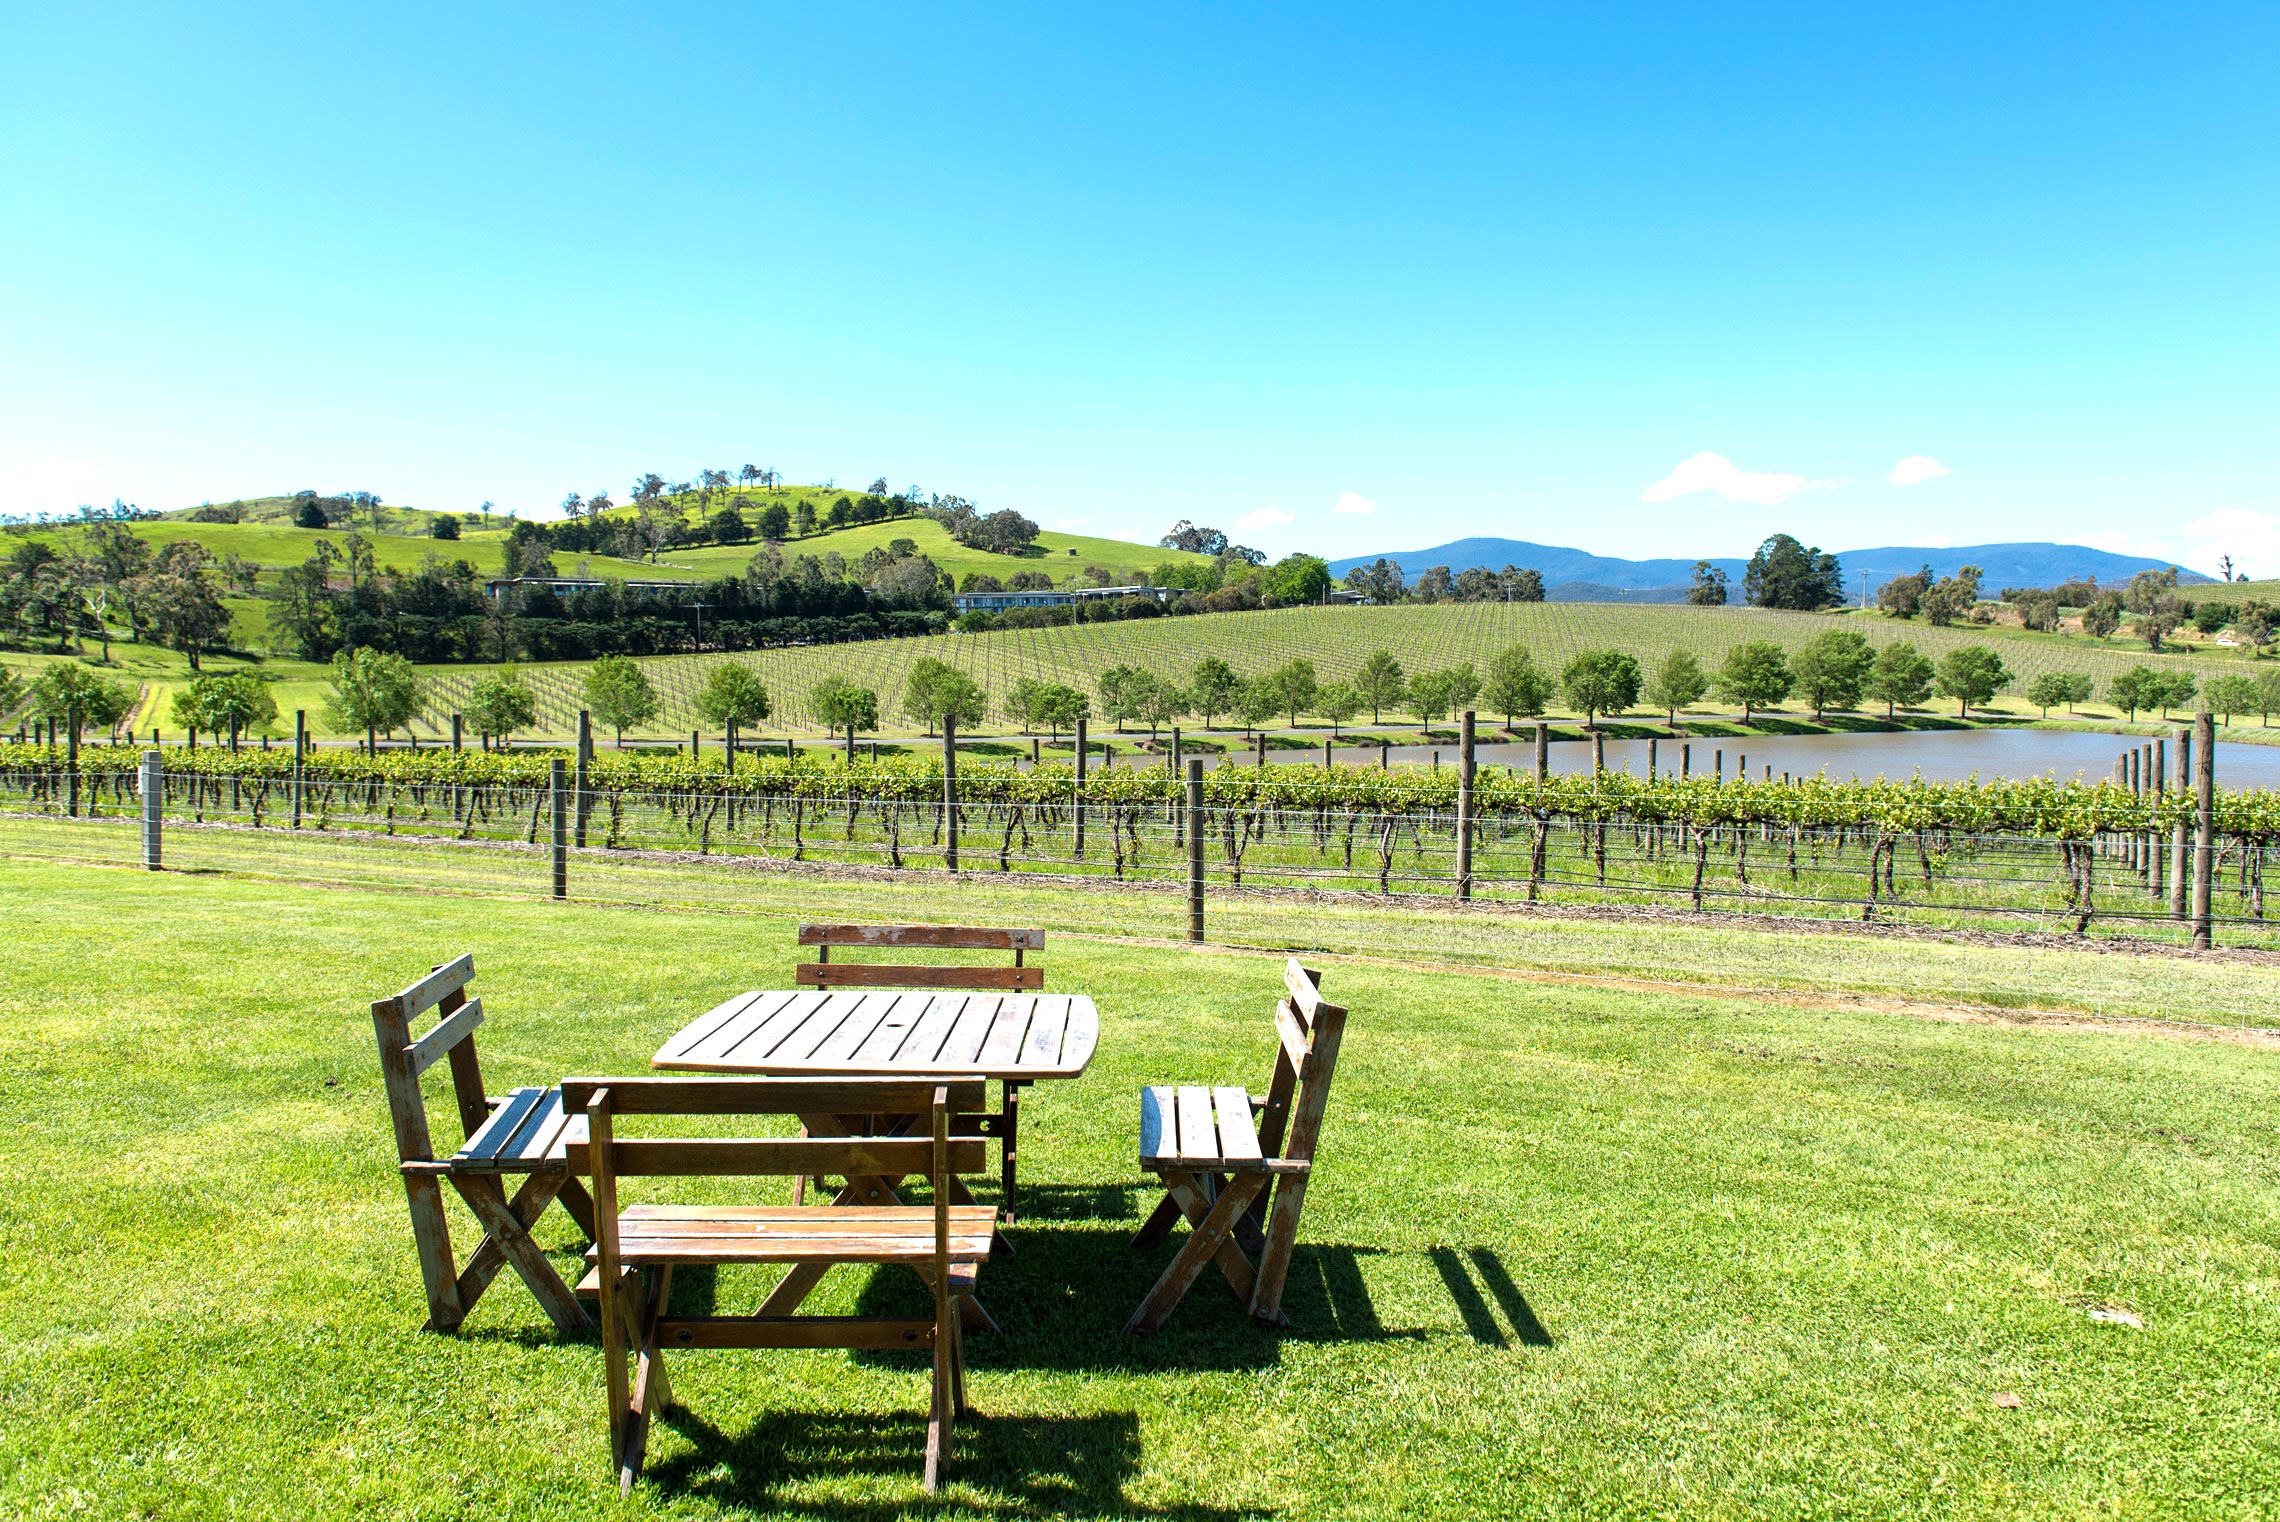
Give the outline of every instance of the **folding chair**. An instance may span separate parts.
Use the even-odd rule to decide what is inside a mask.
[[[1024,964],[1025,953],[1044,949],[1043,930],[923,925],[852,925],[804,924],[797,930],[797,945],[817,948],[815,961],[795,966],[795,985],[818,988],[871,987],[1038,991],[1044,987],[1044,969]],[[1019,1093],[1025,1085],[1009,1079],[1003,1083],[1001,1111],[980,1117],[982,1134],[1001,1139],[1001,1214],[1006,1225],[1014,1223],[1017,1176]],[[832,948],[1011,951],[1013,965],[832,962]],[[805,1200],[806,1179],[794,1180],[795,1201]]]
[[[1281,1299],[1348,1011],[1320,997],[1319,976],[1291,958],[1284,969],[1288,996],[1275,1010],[1278,1051],[1266,1095],[1249,1097],[1242,1087],[1150,1086],[1142,1091],[1140,1165],[1159,1176],[1168,1192],[1130,1245],[1140,1251],[1159,1244],[1184,1215],[1192,1232],[1125,1326],[1130,1333],[1158,1330],[1206,1265],[1214,1261],[1255,1320],[1284,1325]]]
[[[593,1323],[528,1231],[556,1197],[591,1240],[596,1222],[590,1196],[567,1168],[563,1139],[566,1120],[559,1091],[540,1087],[517,1088],[501,1098],[487,1097],[473,1035],[484,1018],[481,1002],[466,995],[474,970],[472,955],[462,955],[400,993],[370,1005],[429,1311],[426,1330],[454,1330],[472,1309],[503,1263],[512,1265],[558,1329],[567,1333],[590,1329]],[[465,1143],[448,1158],[435,1158],[420,1075],[448,1056]],[[464,1269],[456,1267],[440,1183],[448,1180],[486,1231]],[[413,1040],[410,1023],[432,1008],[440,1018],[426,1034]],[[524,1179],[510,1201],[502,1181],[519,1174]]]
[[[591,1253],[599,1299],[613,1458],[626,1491],[642,1469],[651,1419],[673,1400],[662,1355],[667,1348],[932,1348],[933,1382],[924,1465],[924,1488],[933,1492],[949,1455],[952,1423],[966,1411],[960,1311],[990,1250],[996,1215],[991,1207],[950,1203],[952,1180],[987,1166],[983,1139],[951,1134],[953,1118],[987,1102],[982,1078],[815,1080],[775,1078],[586,1078],[564,1080],[565,1104],[586,1122],[568,1141],[571,1166],[592,1179],[599,1231]],[[842,1199],[893,1195],[904,1174],[923,1174],[932,1187],[931,1207],[619,1205],[619,1180],[636,1177],[747,1177],[798,1173],[846,1175],[851,1186]],[[823,1116],[839,1114],[924,1118],[931,1134],[778,1138],[618,1138],[615,1123],[624,1116]],[[905,1263],[930,1283],[935,1303],[930,1317],[790,1315],[818,1271],[841,1263]],[[681,1317],[669,1313],[671,1279],[678,1265],[787,1264],[790,1272],[754,1315]],[[638,1355],[629,1378],[628,1347]]]

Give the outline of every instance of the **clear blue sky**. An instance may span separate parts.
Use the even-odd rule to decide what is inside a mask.
[[[798,480],[915,483],[1090,531],[1151,538],[1179,516],[1219,524],[1261,548],[1347,554],[1495,533],[1623,554],[1741,553],[1774,528],[1829,546],[2067,537],[2280,575],[2280,6],[2131,6],[1252,8],[705,7],[287,8],[14,6],[0,23],[11,78],[0,105],[0,510],[54,510],[119,496],[152,507],[284,490],[366,488],[421,507],[549,509],[564,495],[753,461]],[[1949,472],[1896,487],[1895,466],[1920,455]]]

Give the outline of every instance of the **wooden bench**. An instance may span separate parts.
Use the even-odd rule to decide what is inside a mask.
[[[1347,1012],[1321,999],[1318,975],[1291,959],[1284,970],[1288,998],[1276,1006],[1277,1052],[1267,1092],[1254,1098],[1241,1087],[1150,1086],[1141,1095],[1140,1165],[1160,1178],[1168,1192],[1131,1244],[1138,1251],[1158,1244],[1184,1215],[1192,1233],[1127,1323],[1129,1333],[1158,1330],[1207,1264],[1214,1262],[1255,1319],[1284,1324],[1281,1301]]]
[[[930,1349],[933,1379],[924,1467],[924,1488],[933,1492],[949,1455],[952,1424],[966,1410],[961,1316],[996,1230],[994,1209],[951,1203],[955,1178],[987,1166],[983,1138],[951,1135],[953,1118],[986,1104],[986,1082],[980,1078],[836,1080],[642,1077],[565,1079],[564,1103],[586,1123],[567,1144],[571,1167],[591,1178],[599,1229],[591,1254],[599,1299],[613,1458],[623,1492],[639,1477],[652,1418],[672,1400],[663,1355],[667,1348]],[[850,1186],[832,1206],[620,1205],[619,1180],[636,1177],[748,1177],[844,1174]],[[906,1264],[929,1283],[935,1301],[931,1317],[794,1315],[796,1307],[828,1267],[843,1264]],[[757,1138],[617,1137],[620,1116],[800,1116],[808,1129],[836,1133],[845,1117],[898,1118],[908,1133]],[[753,1315],[674,1316],[668,1311],[672,1274],[681,1265],[785,1264],[788,1272]],[[932,1205],[904,1207],[893,1190],[910,1173],[929,1179]],[[867,1197],[895,1201],[881,1207],[851,1203]]]
[[[590,1329],[593,1323],[528,1232],[550,1202],[558,1198],[591,1241],[595,1223],[592,1201],[566,1164],[567,1118],[558,1089],[519,1087],[501,1098],[487,1095],[473,1036],[484,1017],[481,1000],[467,996],[475,965],[470,954],[438,966],[408,989],[370,1005],[429,1311],[426,1329],[442,1331],[458,1327],[504,1263],[512,1265],[557,1327],[566,1333]],[[465,1142],[447,1158],[435,1158],[421,1081],[425,1071],[447,1059]],[[440,1185],[448,1180],[484,1228],[485,1235],[463,1270],[456,1266]],[[410,1024],[432,1008],[439,1018],[423,1036],[413,1039]],[[517,1174],[523,1181],[510,1201],[503,1181]]]
[[[1025,964],[1025,954],[1044,950],[1045,936],[1041,929],[919,925],[810,924],[798,927],[797,945],[816,948],[816,960],[795,966],[794,984],[814,988],[917,988],[1015,992],[1038,991],[1044,987],[1044,969]],[[1019,1098],[1023,1084],[1010,1079],[1003,1083],[1001,1110],[984,1118],[984,1132],[1001,1140],[1001,1213],[1006,1224],[1014,1223],[1017,1177]],[[970,963],[876,963],[831,961],[832,949],[951,950],[1011,952],[1011,966]],[[795,1201],[805,1199],[806,1179],[794,1180]]]

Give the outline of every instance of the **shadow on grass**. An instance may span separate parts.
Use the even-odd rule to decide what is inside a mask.
[[[977,1297],[1001,1329],[996,1335],[973,1335],[966,1347],[976,1372],[1024,1369],[1143,1372],[1184,1369],[1236,1370],[1272,1367],[1286,1342],[1367,1342],[1423,1339],[1426,1332],[1384,1327],[1371,1300],[1360,1263],[1378,1250],[1343,1244],[1300,1244],[1294,1253],[1284,1293],[1285,1328],[1255,1323],[1215,1267],[1206,1267],[1162,1331],[1145,1337],[1126,1334],[1124,1324],[1185,1239],[1184,1232],[1153,1249],[1135,1253],[1128,1244],[1136,1225],[1123,1221],[1113,1226],[1014,1232],[1015,1253],[993,1255],[978,1278]],[[889,1316],[927,1315],[931,1294],[915,1273],[883,1269],[871,1275],[858,1295],[856,1314]],[[927,1368],[925,1354],[888,1351],[853,1355],[882,1367]]]
[[[938,1502],[921,1499],[854,1502],[802,1499],[783,1492],[807,1481],[874,1477],[915,1486],[923,1465],[926,1425],[919,1410],[875,1415],[790,1413],[767,1417],[739,1433],[724,1433],[697,1415],[675,1408],[662,1421],[693,1447],[649,1464],[642,1482],[669,1496],[689,1496],[717,1505],[836,1518],[890,1518],[939,1508],[993,1516],[1106,1515],[1214,1522],[1263,1514],[1197,1506],[1154,1508],[1127,1499],[1123,1485],[1138,1470],[1141,1454],[1138,1420],[1133,1413],[1043,1417],[992,1417],[980,1410],[960,1422]]]
[[[1554,1341],[1504,1267],[1499,1255],[1492,1249],[1475,1248],[1463,1253],[1452,1247],[1437,1247],[1430,1252],[1434,1263],[1449,1290],[1469,1334],[1480,1344],[1506,1348],[1514,1339],[1529,1347],[1552,1348]],[[1490,1306],[1490,1298],[1504,1312],[1504,1325],[1500,1325]]]

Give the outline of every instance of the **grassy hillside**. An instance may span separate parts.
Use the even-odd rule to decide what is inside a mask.
[[[852,563],[872,548],[883,548],[898,538],[914,540],[919,551],[961,581],[970,573],[983,572],[1003,580],[1023,571],[1039,571],[1058,581],[1096,564],[1133,578],[1167,561],[1207,561],[1207,557],[1119,541],[1049,532],[1041,533],[1030,554],[1000,555],[959,545],[940,525],[925,519],[902,519],[786,540],[782,550],[787,559],[808,553],[820,557],[834,551]],[[661,551],[659,564],[681,574],[710,577],[741,573],[758,548],[757,543],[738,546],[712,546]]]
[[[959,579],[978,571],[1004,579],[1024,570],[1041,571],[1058,581],[1095,564],[1132,579],[1166,561],[1204,561],[1207,557],[1109,539],[1045,532],[1025,555],[999,555],[962,546],[930,519],[902,519],[786,540],[785,556],[838,554],[851,563],[897,539],[912,539],[923,553]],[[270,571],[300,563],[312,555],[319,540],[340,541],[349,525],[323,530],[300,529],[290,523],[291,498],[247,499],[248,521],[237,523],[194,522],[181,515],[133,524],[132,532],[157,546],[186,539],[202,544],[218,557],[235,554]],[[381,532],[358,523],[383,569],[411,570],[432,554],[448,561],[464,559],[484,576],[501,574],[507,519],[492,519],[498,527],[465,529],[458,541],[434,540],[426,530],[433,513],[384,507]],[[554,558],[560,572],[632,579],[698,580],[741,574],[760,546],[757,541],[737,546],[710,545],[661,551],[655,563],[559,550]],[[809,500],[824,508],[840,494],[816,488],[783,487],[772,493],[747,493],[756,502]],[[77,531],[63,526],[15,532],[0,541],[0,553],[19,535],[68,547]],[[684,519],[694,522],[698,511],[693,497],[684,504]],[[629,517],[631,509],[616,509],[608,516]]]
[[[1067,683],[1093,693],[1101,670],[1128,663],[1183,677],[1205,655],[1218,656],[1246,675],[1260,673],[1295,657],[1310,659],[1324,682],[1352,675],[1372,651],[1387,648],[1412,672],[1471,661],[1479,668],[1506,645],[1523,643],[1554,672],[1581,650],[1615,646],[1650,664],[1674,648],[1689,648],[1709,667],[1740,641],[1767,637],[1794,649],[1826,628],[1855,627],[1877,643],[1906,638],[1932,658],[1971,642],[1994,647],[2017,677],[2014,691],[2043,670],[2087,671],[2103,689],[2113,676],[2139,663],[2181,665],[2201,676],[2249,667],[2238,657],[2147,656],[2143,651],[2098,649],[2020,630],[1933,627],[1859,614],[1807,615],[1677,605],[1547,604],[1303,608],[757,652],[733,656],[662,657],[647,663],[667,702],[660,732],[687,731],[696,725],[690,701],[708,666],[730,658],[753,666],[774,696],[778,723],[812,724],[806,696],[826,675],[839,675],[879,691],[889,724],[913,663],[928,656],[968,670],[996,699],[1023,677]],[[559,731],[574,723],[581,666],[525,667],[542,700],[542,724]],[[439,704],[460,702],[479,669],[453,668],[434,674]],[[2013,695],[1996,706],[2015,715],[2036,712]],[[2085,712],[2110,712],[2095,702]]]

